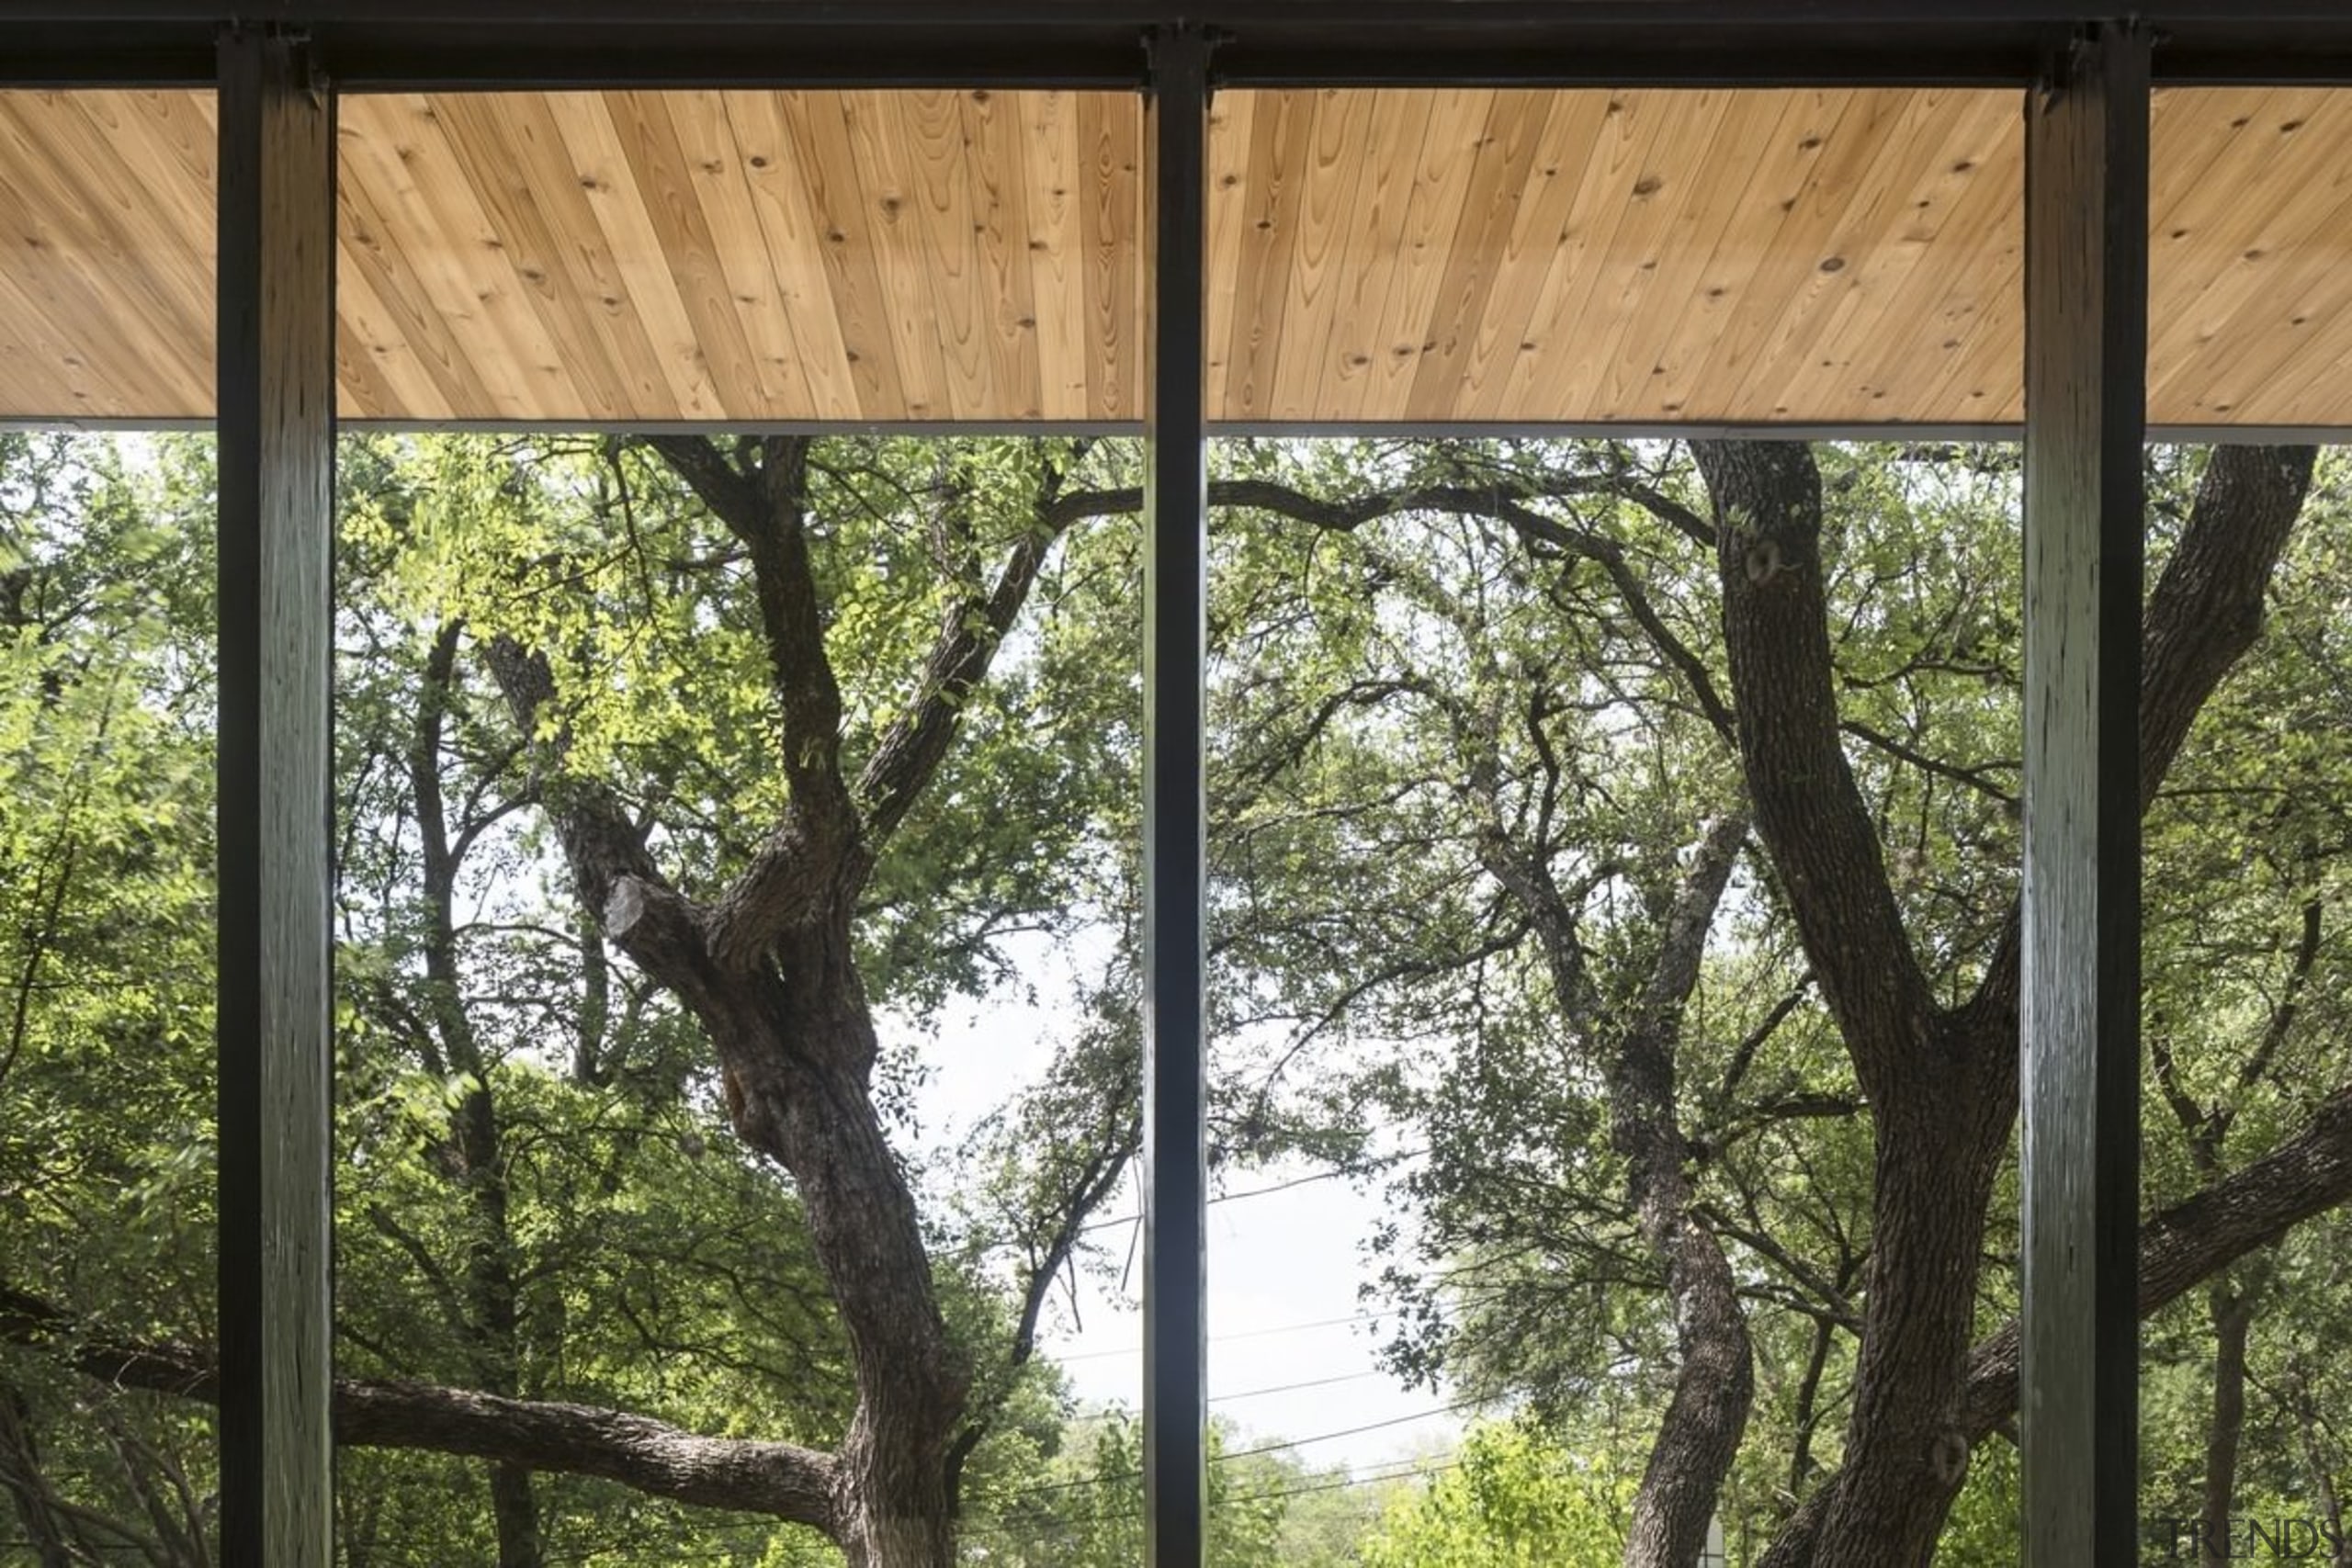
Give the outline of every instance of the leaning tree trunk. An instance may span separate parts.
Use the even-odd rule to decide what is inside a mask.
[[[793,1176],[813,1247],[851,1348],[858,1399],[838,1462],[826,1529],[854,1568],[951,1568],[955,1557],[950,1449],[965,1408],[970,1376],[941,1315],[915,1203],[870,1095],[877,1046],[873,1017],[854,957],[852,917],[868,863],[850,822],[814,808],[778,833],[775,850],[739,884],[746,898],[697,904],[665,883],[617,800],[590,783],[564,781],[556,820],[583,904],[600,913],[604,933],[694,1016],[716,1052],[728,1108],[740,1138]],[[488,649],[492,670],[526,733],[554,690],[546,660],[503,638]],[[731,920],[755,895],[767,940],[751,944]]]
[[[700,943],[698,923],[646,918],[656,908],[681,914],[673,896],[650,900],[641,892],[616,897],[606,926],[632,952],[680,978],[679,991],[702,1021],[721,1065],[728,1107],[740,1136],[794,1176],[816,1254],[849,1341],[858,1403],[839,1457],[832,1533],[852,1568],[951,1568],[956,1559],[950,1450],[965,1408],[970,1378],[940,1313],[914,1200],[883,1131],[869,1089],[877,1043],[872,1015],[854,965],[847,914],[833,904],[779,938],[768,960],[745,972],[723,970]]]
[[[1945,1517],[1965,1478],[1971,1445],[1962,1412],[1985,1219],[2007,1137],[1987,1124],[2007,1117],[1971,1115],[1980,1094],[1955,1084],[1949,1094],[1923,1095],[1905,1111],[1878,1111],[1871,1248],[1863,1325],[1846,1440],[1848,1458],[1829,1500],[1811,1568],[1882,1568],[1929,1563]]]
[[[857,1377],[858,1404],[841,1457],[840,1540],[852,1568],[951,1568],[955,1559],[949,1450],[964,1411],[969,1379],[938,1310],[915,1204],[883,1132],[865,1082],[873,1054],[874,1028],[848,955],[845,929],[812,974],[806,963],[793,968],[809,983],[784,987],[792,1008],[782,1032],[769,1043],[772,1061],[804,1026],[831,1030],[833,1040],[854,1042],[854,1068],[833,1064],[787,1086],[737,1077],[744,1095],[739,1125],[755,1146],[769,1147],[795,1174],[809,1220],[813,1244],[847,1331]]]
[[[969,582],[946,608],[916,681],[916,698],[879,729],[854,779],[843,768],[847,711],[824,635],[831,617],[810,541],[808,438],[774,434],[725,450],[703,436],[656,437],[650,444],[744,547],[766,660],[786,806],[741,872],[716,897],[697,902],[665,881],[647,849],[647,834],[607,785],[567,774],[568,733],[541,727],[559,705],[546,656],[502,636],[484,648],[493,675],[525,736],[583,908],[598,915],[605,935],[694,1015],[715,1049],[738,1135],[789,1171],[852,1352],[858,1401],[834,1470],[833,1503],[821,1525],[856,1568],[948,1568],[954,1558],[956,1449],[972,1380],[940,1312],[917,1208],[871,1099],[876,1040],[851,938],[859,897],[886,842],[922,797],[952,749],[963,709],[983,681],[1070,515],[1058,503],[1062,466],[1041,464],[1031,526],[1005,554],[992,581]],[[978,557],[967,502],[952,487],[938,525]]]

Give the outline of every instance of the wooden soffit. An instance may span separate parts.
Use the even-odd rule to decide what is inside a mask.
[[[1227,425],[2000,425],[2019,419],[2021,94],[1990,90],[1341,90],[1220,94],[1210,135],[1209,410]],[[1140,109],[1119,93],[796,91],[351,96],[341,102],[339,374],[346,418],[423,423],[1131,423],[1139,414]],[[202,420],[210,411],[214,125],[207,94],[0,92],[0,417],[19,420]],[[2167,425],[2352,427],[2352,92],[2289,88],[2165,90],[2154,112],[2150,417]]]

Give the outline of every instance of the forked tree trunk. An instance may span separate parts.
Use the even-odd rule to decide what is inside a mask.
[[[1974,1427],[1968,1406],[1970,1343],[1986,1208],[2017,1113],[2020,928],[2015,910],[1972,998],[1955,1008],[1939,1003],[1920,965],[1888,880],[1879,830],[1845,754],[1828,621],[1821,478],[1809,448],[1795,443],[1698,442],[1692,447],[1715,507],[1726,657],[1736,697],[1736,741],[1759,832],[1786,891],[1805,950],[1873,1115],[1872,1251],[1844,1469],[1791,1518],[1764,1559],[1765,1568],[1924,1568],[1962,1479]],[[2141,706],[2141,798],[2145,807],[2206,700],[2258,634],[2264,592],[2312,477],[2312,449],[2235,447],[2217,450],[2147,610]]]

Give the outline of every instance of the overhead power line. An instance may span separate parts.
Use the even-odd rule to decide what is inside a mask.
[[[1209,1337],[1209,1345],[1229,1343],[1374,1321],[1396,1315],[1393,1313],[1368,1312],[1345,1316]],[[1134,1346],[1053,1357],[1057,1362],[1070,1362],[1142,1354],[1140,1343]]]
[[[1337,1169],[1314,1173],[1274,1184],[1220,1194],[1206,1200],[1206,1206],[1213,1207],[1225,1203],[1270,1195],[1358,1174],[1348,1170]],[[1138,1223],[1143,1217],[1139,1212],[1096,1220],[1079,1227],[1081,1234]]]
[[[1332,1478],[1268,1492],[1251,1493],[1227,1500],[1235,1503],[1258,1503],[1393,1482],[1426,1479],[1461,1468],[1463,1461],[1451,1451],[1429,1461],[1391,1461],[1407,1468],[1387,1468],[1384,1472]],[[1001,1525],[975,1524],[969,1527],[1021,1547],[1041,1544],[1050,1537],[1042,1533],[1020,1534]],[[1139,1508],[1119,1508],[1076,1517],[1061,1522],[1066,1525],[1125,1522],[1143,1517]],[[1030,1495],[1035,1492],[1014,1493],[1015,1497]]]
[[[1348,1373],[1247,1390],[1210,1397],[1208,1403],[1214,1404],[1231,1403],[1248,1399],[1345,1383],[1386,1375],[1382,1369],[1373,1368]]]
[[[1214,1456],[1208,1462],[1215,1464],[1261,1454],[1281,1451],[1464,1411],[1475,1407],[1480,1402],[1464,1400],[1433,1409],[1303,1438],[1262,1444]]]
[[[1408,1424],[1474,1408],[1477,1401],[1459,1401],[1444,1406],[1301,1438],[1283,1439],[1212,1455],[1206,1462],[1213,1466]],[[1122,1470],[1021,1488],[1006,1495],[1009,1501],[1088,1487],[1120,1484],[1141,1478],[1140,1470]]]

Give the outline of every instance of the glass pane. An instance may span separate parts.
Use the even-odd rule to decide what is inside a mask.
[[[2014,94],[1872,91],[1242,94],[1224,97],[1213,143],[1212,397],[1260,434],[1220,448],[1216,554],[1220,1070],[1234,1190],[1305,1178],[1362,1193],[1360,1280],[1381,1368],[1464,1423],[1363,1550],[1506,1555],[1532,1539],[1497,1499],[1542,1511],[1536,1560],[1611,1562],[1630,1551],[1750,1562],[1833,1537],[1891,1557],[2014,1562],[2018,1503],[2001,1336],[2015,1309],[2018,569],[2018,380],[2021,136]],[[2314,527],[2293,454],[2194,451],[2152,461],[2153,567],[2256,548],[2258,520]],[[2158,629],[2211,625],[2175,577],[2150,610]],[[1266,1424],[1291,1438],[1356,1425],[1311,1418],[1326,1386]],[[1318,1214],[1268,1250],[1315,1258],[1340,1219]],[[1367,1462],[1330,1477],[1338,1493],[1384,1484]],[[1292,1289],[1309,1270],[1257,1269],[1248,1285]],[[2210,693],[2174,694],[2182,728]]]
[[[212,376],[212,104],[209,93],[0,91],[0,228],[8,257],[0,282],[0,1489],[8,1498],[0,1559],[14,1562],[211,1560],[217,1473],[215,1419],[197,1391],[209,1366],[215,1315],[215,491],[210,437],[155,428],[209,417]],[[146,428],[111,434],[61,430],[96,420]]]
[[[2222,1192],[2275,1192],[2269,1173],[2301,1167],[2342,1087],[2344,811],[2352,775],[2341,718],[2352,660],[2343,631],[2348,563],[2343,500],[2351,479],[2340,447],[2244,443],[2336,434],[2347,412],[2342,367],[2352,338],[2338,185],[2352,96],[2335,90],[2163,90],[2152,118],[2150,420],[2232,441],[2225,448],[2159,450],[2151,467],[2152,652],[2168,634],[2230,673],[2201,705],[2146,817],[2144,1206],[2164,1225],[2211,1209]],[[2142,1512],[2153,1557],[2341,1556],[2346,1445],[2329,1416],[2352,1329],[2335,1307],[2346,1235],[2333,1209],[2225,1225],[2167,1278],[2142,1344]],[[2155,659],[2150,679],[2188,686],[2177,659]]]
[[[1046,1359],[1099,1272],[1116,1280],[1137,1134],[1135,914],[1139,570],[1133,446],[1055,432],[1134,417],[1138,109],[1133,96],[977,92],[509,94],[354,97],[342,105],[344,399],[359,422],[534,422],[529,434],[361,434],[343,449],[340,705],[344,1035],[340,1283],[347,1375],[424,1384],[423,1404],[341,1467],[343,1539],[354,1561],[888,1562],[1022,1550],[1134,1489],[1131,1457],[1098,1489],[1095,1443],[1136,1404],[1133,1359],[1068,1380]],[[482,1395],[511,1418],[490,1436],[451,1441],[423,1416]],[[999,438],[843,432],[954,420],[1014,431]],[[561,1437],[555,1450],[517,1435],[526,1416]],[[650,1459],[647,1433],[688,1457]]]

